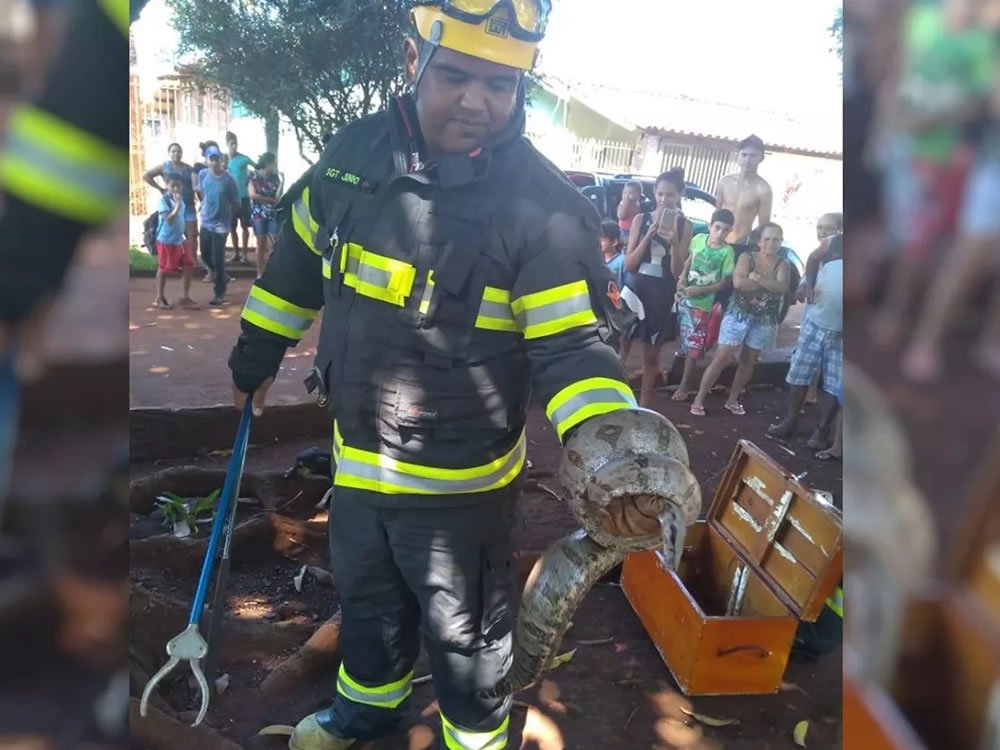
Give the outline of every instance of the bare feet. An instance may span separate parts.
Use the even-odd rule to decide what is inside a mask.
[[[690,391],[679,388],[673,393],[672,400],[678,402],[685,402],[689,399],[691,395]]]
[[[910,380],[921,383],[929,383],[939,380],[942,376],[944,367],[941,355],[935,348],[921,344],[914,343],[904,356],[901,363],[903,375]]]
[[[199,305],[190,297],[184,297],[179,300],[178,304],[183,308],[191,310],[196,310],[200,309]]]

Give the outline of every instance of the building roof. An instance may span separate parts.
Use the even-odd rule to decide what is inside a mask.
[[[683,95],[644,90],[628,90],[610,86],[569,82],[545,76],[540,78],[541,84],[564,98],[569,95],[613,121],[632,129],[655,134],[674,134],[714,139],[737,143],[752,133],[761,136],[769,150],[792,151],[825,156],[842,156],[843,117],[818,114],[803,117],[780,112],[755,109]]]

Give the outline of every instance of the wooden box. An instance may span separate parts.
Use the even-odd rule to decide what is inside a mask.
[[[768,694],[778,691],[800,620],[815,621],[840,580],[842,564],[842,524],[840,512],[798,482],[752,442],[739,441],[705,519],[687,528],[682,557],[676,572],[663,563],[661,550],[630,554],[623,563],[622,588],[682,691],[688,695]]]
[[[843,710],[844,746],[888,750],[991,750],[1000,745],[1000,545],[1000,463],[994,458],[1000,454],[999,439],[974,492],[974,505],[960,534],[953,540],[955,552],[944,577],[933,590],[908,605],[900,632],[899,655],[892,679],[885,688],[867,684],[856,678],[855,656],[849,644],[845,644],[844,705]]]

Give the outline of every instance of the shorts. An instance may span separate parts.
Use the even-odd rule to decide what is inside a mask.
[[[962,208],[965,187],[971,165],[971,150],[961,147],[947,162],[939,163],[915,156],[910,164],[912,173],[909,197],[909,205],[901,206],[903,210],[898,219],[906,228],[903,238],[903,256],[916,263],[923,263],[929,260],[932,251],[941,239],[955,231]]]
[[[181,245],[166,244],[158,241],[156,243],[159,271],[165,273],[175,273],[184,268],[192,268],[196,265],[188,243]]]
[[[960,225],[962,233],[976,237],[991,237],[1000,235],[1000,160],[982,160],[973,166],[964,195]]]
[[[273,218],[253,218],[253,226],[255,237],[261,237],[267,235],[277,236],[278,231],[277,219]]]
[[[817,372],[822,372],[821,386],[824,391],[838,397],[842,392],[843,338],[842,332],[823,328],[816,325],[809,320],[803,320],[797,344],[791,360],[786,382],[794,386],[810,386]]]
[[[718,344],[722,346],[744,346],[761,351],[773,349],[777,339],[777,324],[750,321],[732,313],[727,313],[723,319],[720,330]]]
[[[692,359],[696,359],[703,355],[708,346],[708,324],[711,313],[692,306],[688,304],[680,303],[677,313],[681,344],[679,353]]]
[[[239,211],[234,215],[232,220],[231,231],[236,231],[238,221],[244,229],[250,229],[252,225],[251,218],[250,200],[249,197],[242,197]]]

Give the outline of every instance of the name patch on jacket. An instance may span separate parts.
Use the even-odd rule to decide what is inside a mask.
[[[352,172],[333,167],[328,167],[324,173],[324,177],[329,180],[358,190],[365,193],[375,193],[377,186],[377,182],[372,181],[362,176]]]

